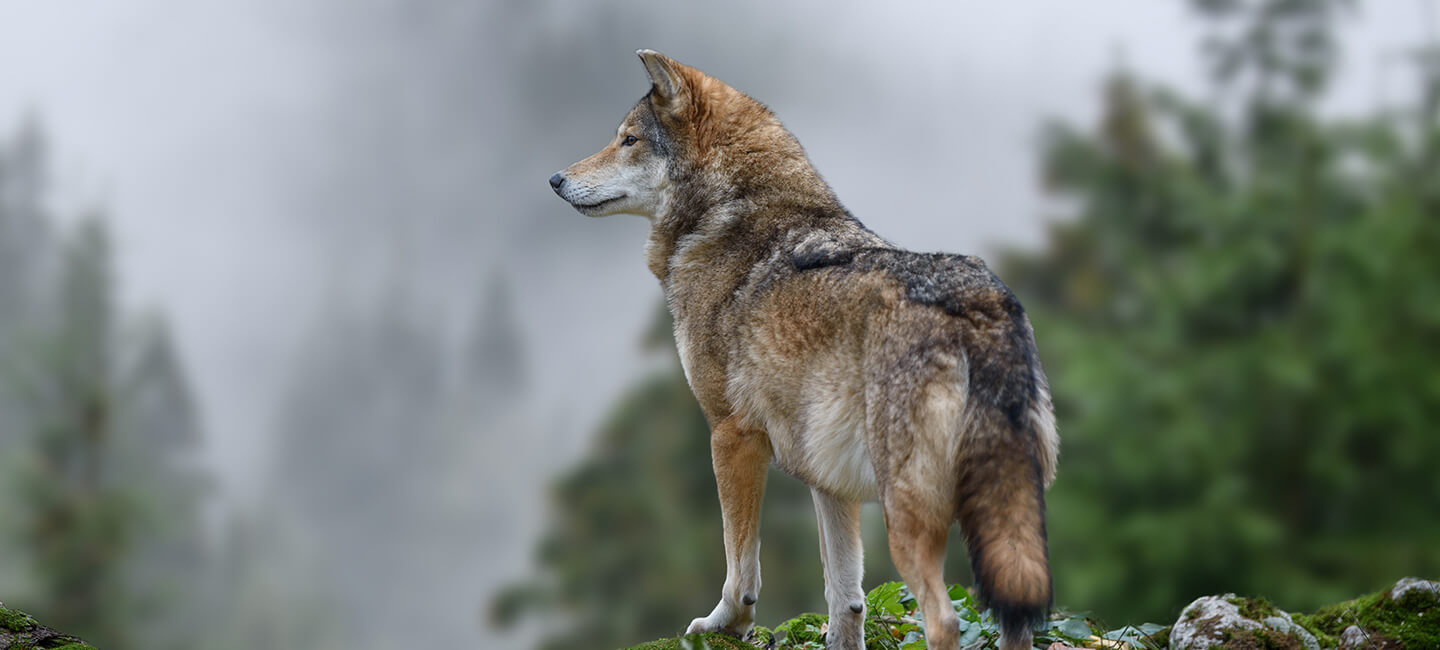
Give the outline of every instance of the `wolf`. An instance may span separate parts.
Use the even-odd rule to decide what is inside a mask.
[[[921,606],[928,648],[946,650],[959,648],[959,620],[947,594],[941,568],[951,523],[958,521],[978,585],[978,597],[995,613],[1004,650],[1030,648],[1033,626],[1044,619],[1052,600],[1043,493],[1055,477],[1059,443],[1049,390],[1028,319],[1017,298],[977,257],[904,251],[871,232],[842,205],[795,138],[766,106],[723,82],[654,51],[637,51],[652,84],[601,151],[550,176],[551,189],[585,216],[633,213],[651,220],[644,258],[665,292],[683,372],[710,426],[713,465],[722,508],[726,574],[719,602],[708,615],[692,620],[686,633],[719,631],[741,637],[752,627],[761,586],[759,517],[767,467],[772,464],[810,486],[817,515],[829,618],[827,648],[863,649],[864,602],[859,506],[875,500],[882,505],[891,557]]]

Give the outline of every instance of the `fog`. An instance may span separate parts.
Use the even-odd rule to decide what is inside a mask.
[[[1188,89],[1201,87],[1193,24],[1177,2],[976,2],[667,4],[491,1],[247,2],[132,0],[122,3],[0,2],[0,133],[30,118],[42,125],[52,145],[55,211],[63,219],[98,209],[113,229],[121,302],[168,315],[200,406],[206,466],[218,479],[214,516],[267,508],[282,500],[284,408],[305,373],[299,364],[347,317],[402,306],[446,356],[464,356],[468,333],[507,294],[518,339],[519,385],[507,414],[471,411],[473,477],[444,506],[488,534],[453,545],[465,558],[433,553],[401,528],[382,546],[394,555],[418,554],[415,572],[446,583],[405,596],[430,624],[415,635],[483,647],[497,639],[476,614],[500,583],[521,576],[544,512],[544,485],[580,453],[610,402],[648,363],[637,342],[661,295],[640,254],[648,224],[630,216],[587,220],[553,196],[545,182],[551,173],[603,146],[626,111],[648,88],[633,50],[647,46],[700,68],[767,103],[797,136],[847,207],[873,230],[906,247],[991,254],[1006,246],[1033,246],[1054,214],[1035,182],[1038,128],[1049,118],[1092,123],[1102,76],[1122,66]],[[1344,33],[1348,57],[1331,103],[1336,112],[1366,110],[1396,100],[1389,81],[1402,44],[1425,36],[1427,15],[1421,2],[1371,2]],[[359,360],[358,373],[388,373],[392,366]],[[363,517],[367,501],[341,503]],[[361,577],[353,590],[381,589]],[[396,474],[428,470],[396,465]]]

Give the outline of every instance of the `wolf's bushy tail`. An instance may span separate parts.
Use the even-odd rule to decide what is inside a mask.
[[[1034,342],[1033,331],[1017,298],[996,279],[997,291],[973,297],[966,316],[970,324],[965,343],[969,371],[967,415],[959,447],[956,515],[964,535],[981,602],[991,608],[1001,628],[1001,650],[1030,648],[1032,626],[1044,620],[1053,599],[1046,538],[1044,490],[1053,477],[1058,443],[1047,384]]]
[[[1030,647],[1031,628],[1045,619],[1053,598],[1048,559],[1044,511],[1044,485],[1039,434],[1028,412],[1020,416],[982,405],[977,430],[968,431],[957,489],[957,516],[964,536],[982,603],[991,608],[1002,630],[1002,649]]]

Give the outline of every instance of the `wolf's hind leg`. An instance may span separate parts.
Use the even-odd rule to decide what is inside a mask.
[[[828,603],[829,621],[827,636],[827,648],[834,650],[863,650],[864,593],[862,589],[863,567],[863,549],[859,524],[859,503],[840,500],[813,489],[812,494],[820,527],[820,542],[825,578],[825,595]]]
[[[901,489],[886,490],[882,499],[892,560],[904,581],[917,598],[924,618],[924,628],[927,646],[931,650],[957,650],[959,646],[959,619],[950,601],[943,577],[943,565],[950,522],[949,516],[938,516],[926,501]]]
[[[687,628],[687,634],[701,632],[724,632],[741,638],[753,625],[755,608],[761,584],[759,556],[760,541],[759,532],[760,511],[767,469],[771,456],[771,450],[766,432],[743,426],[736,418],[729,418],[711,429],[712,458],[722,510],[727,572],[720,602],[708,616],[695,619]]]

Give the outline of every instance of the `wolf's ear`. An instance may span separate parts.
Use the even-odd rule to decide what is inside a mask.
[[[684,66],[664,55],[650,49],[641,49],[637,52],[653,84],[652,99],[657,108],[661,108],[676,112],[682,109],[690,100],[690,89],[682,70]]]

